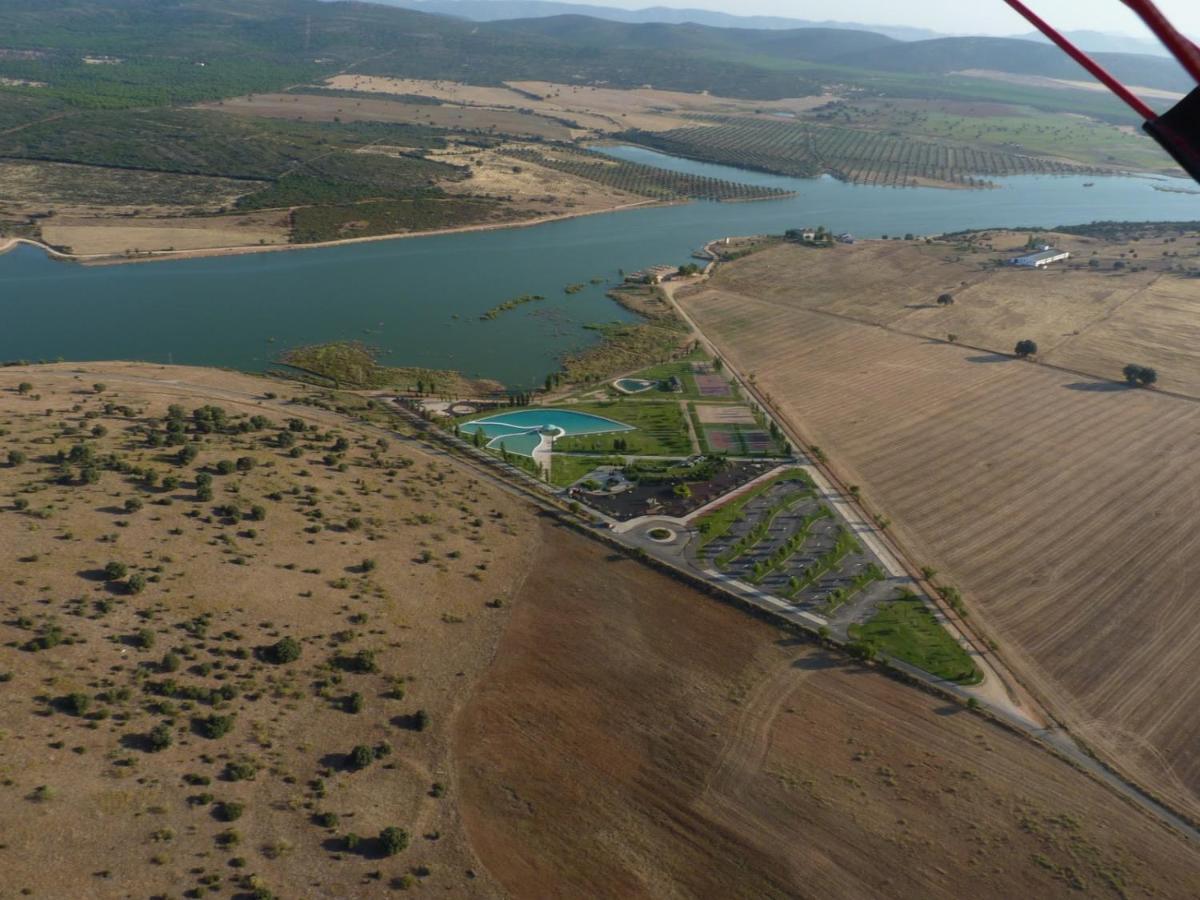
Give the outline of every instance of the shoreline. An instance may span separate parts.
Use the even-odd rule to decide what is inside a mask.
[[[578,218],[639,208],[673,206],[690,201],[668,201],[647,199],[607,208],[546,216],[508,222],[471,225],[424,231],[392,233],[301,244],[242,245],[184,250],[167,250],[145,251],[136,256],[110,253],[98,254],[75,254],[58,250],[40,241],[22,237],[10,238],[0,245],[0,257],[23,244],[41,249],[48,257],[59,261],[76,263],[83,266],[104,266],[265,253],[307,250],[396,240],[530,227]]]

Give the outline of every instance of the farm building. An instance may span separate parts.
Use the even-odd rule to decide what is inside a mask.
[[[678,267],[669,265],[658,265],[626,275],[625,281],[629,283],[646,284],[658,284],[674,275],[678,272]]]
[[[1010,258],[1010,264],[1018,266],[1040,268],[1055,262],[1067,259],[1071,256],[1069,252],[1047,247],[1043,247],[1040,251],[1026,255]]]

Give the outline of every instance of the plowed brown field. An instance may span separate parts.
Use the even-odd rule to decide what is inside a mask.
[[[728,290],[738,275],[739,262],[726,268],[710,287],[679,299],[722,353],[773,399],[804,438],[823,447],[848,482],[860,484],[869,503],[892,518],[897,535],[918,562],[933,565],[964,590],[970,607],[1036,690],[1097,750],[1177,805],[1200,815],[1200,720],[1194,713],[1200,697],[1200,617],[1196,602],[1200,570],[1200,534],[1194,519],[1200,500],[1200,404],[1074,375],[1047,367],[906,335],[803,308],[806,288],[778,289],[767,300]]]
[[[457,786],[468,835],[489,872],[515,897],[676,897],[951,898],[1186,896],[1200,861],[1196,852],[1095,783],[1023,740],[928,695],[831,658],[809,644],[794,644],[770,627],[571,534],[544,526],[539,554],[518,596],[495,662],[456,722]]]
[[[1040,360],[1106,378],[1120,380],[1123,366],[1130,362],[1158,368],[1159,386],[1200,398],[1200,279],[1171,271],[1175,267],[1195,269],[1200,258],[1194,231],[1122,242],[1062,234],[1043,234],[1038,237],[1072,253],[1072,258],[1039,271],[995,264],[1025,251],[1026,235],[996,231],[970,249],[952,243],[915,241],[868,241],[816,250],[785,243],[748,257],[718,273],[713,286],[792,307],[830,313],[908,333],[942,339],[953,333],[959,342],[1011,354],[1017,340],[1032,339],[1038,344]],[[955,303],[944,306],[935,302],[942,293],[951,293]]]

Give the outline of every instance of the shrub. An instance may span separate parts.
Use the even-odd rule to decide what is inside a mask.
[[[215,813],[216,817],[220,820],[226,822],[232,822],[237,820],[244,814],[244,804],[232,801],[223,801],[216,806]]]
[[[8,464],[15,467],[24,464],[28,458],[23,451],[17,450],[9,450],[7,456]]]
[[[150,649],[155,645],[156,636],[154,632],[148,628],[144,628],[139,630],[135,636],[134,641],[137,646],[142,649]]]
[[[345,671],[363,674],[373,673],[379,670],[372,650],[360,649],[352,656],[340,655],[334,658],[333,663],[336,668]]]
[[[266,508],[260,505],[253,505],[250,510],[249,514],[249,518],[254,521],[264,521],[266,517]]]
[[[224,774],[228,781],[254,780],[257,773],[257,766],[249,761],[243,760],[228,763],[225,769]]]
[[[339,817],[336,813],[329,811],[314,814],[314,822],[319,826],[323,828],[336,828],[340,821]]]
[[[126,584],[127,590],[132,594],[136,595],[141,593],[144,589],[147,583],[146,577],[140,573],[136,573],[129,578]]]
[[[1157,382],[1157,373],[1155,369],[1134,364],[1129,364],[1124,367],[1123,374],[1127,382],[1132,385],[1148,386]]]
[[[276,664],[286,664],[297,660],[301,657],[302,648],[299,642],[290,637],[286,637],[266,648],[262,655],[266,661]]]
[[[220,739],[232,729],[234,722],[234,716],[212,714],[207,716],[196,719],[195,724],[196,730],[203,736],[209,739]]]
[[[237,470],[244,472],[249,471],[255,467],[257,463],[254,458],[248,456],[244,456],[238,458],[235,464]]]
[[[73,715],[80,716],[86,715],[91,705],[92,699],[86,694],[78,692],[74,692],[66,696],[62,701],[61,706],[63,710]]]
[[[349,754],[349,764],[352,769],[357,771],[367,768],[375,759],[374,751],[369,747],[365,745],[356,745]]]
[[[125,577],[128,571],[127,566],[123,563],[114,561],[110,561],[104,568],[104,574],[106,579],[110,581],[115,581]]]
[[[346,698],[345,707],[346,711],[353,714],[358,714],[364,709],[364,696],[359,692],[354,692]]]
[[[143,509],[143,502],[137,497],[126,499],[123,505],[125,512],[131,514]]]
[[[236,468],[235,462],[225,459],[227,460],[221,460],[217,463],[216,468],[218,474],[225,475],[232,474]]]
[[[166,723],[161,723],[153,728],[149,734],[147,741],[147,747],[150,752],[160,752],[170,747],[173,741],[173,734],[171,729]]]
[[[181,666],[181,658],[175,653],[169,650],[163,657],[159,667],[162,672],[172,673],[178,671]]]
[[[364,573],[374,571],[378,565],[375,559],[366,558],[361,561],[361,569]]]
[[[401,722],[402,727],[415,731],[424,731],[429,725],[431,720],[428,714],[425,710],[421,709],[412,714],[402,717]]]
[[[379,839],[381,852],[386,856],[393,856],[408,848],[409,843],[409,835],[405,830],[394,827],[387,827],[380,832]]]

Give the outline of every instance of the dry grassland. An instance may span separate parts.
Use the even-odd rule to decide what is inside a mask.
[[[428,154],[429,158],[459,166],[470,166],[471,175],[469,179],[441,184],[446,193],[505,197],[510,199],[514,207],[547,215],[568,212],[589,212],[608,209],[625,204],[645,202],[645,197],[628,193],[524,160],[517,161],[494,150],[462,146],[445,151],[433,151]]]
[[[228,373],[166,367],[91,364],[0,370],[0,765],[1,895],[55,897],[238,896],[260,883],[282,897],[376,897],[411,880],[440,893],[469,897],[496,894],[465,839],[458,814],[448,739],[455,712],[490,659],[509,611],[485,605],[515,589],[533,545],[516,527],[527,514],[511,500],[405,442],[378,443],[378,436],[334,413],[265,397],[263,389],[304,396],[308,389]],[[199,455],[185,465],[176,460],[179,446],[151,447],[146,431],[162,436],[169,403],[192,409],[216,403],[246,432],[186,434]],[[88,462],[67,464],[64,484],[55,453],[92,446],[98,481],[80,477]],[[245,456],[255,467],[212,476],[212,500],[201,500],[196,475]],[[378,836],[389,825],[408,831],[411,846],[394,857],[381,857]],[[286,636],[301,643],[299,660],[273,665],[260,652]],[[357,744],[379,752],[366,768],[353,772],[346,757]],[[233,728],[221,738],[204,734],[204,719],[231,715]],[[104,576],[110,561],[128,566],[122,578]],[[344,838],[351,832],[364,839],[354,852]],[[428,727],[418,730],[417,711],[428,713]]]
[[[539,81],[511,82],[511,87],[482,87],[453,82],[352,75],[339,75],[327,80],[327,86],[347,90],[430,97],[454,103],[482,106],[513,107],[572,120],[585,129],[599,133],[622,131],[632,128],[653,131],[696,125],[696,121],[684,117],[684,113],[735,114],[752,114],[759,111],[800,113],[822,105],[835,98],[828,95],[768,101],[748,101],[709,95],[651,89],[622,89],[560,84]]]
[[[478,107],[491,107],[501,109],[527,109],[549,116],[563,116],[566,111],[563,107],[539,100],[507,87],[479,86],[450,81],[407,79],[345,74],[332,77],[324,83],[331,88],[369,93],[418,96],[444,100],[450,103]],[[570,118],[586,130],[603,132],[613,130],[615,123],[605,116],[574,112]]]
[[[613,120],[619,130],[634,128],[649,130],[663,130],[697,124],[694,120],[683,117],[687,113],[699,113],[733,115],[760,112],[778,112],[799,113],[824,105],[835,97],[825,95],[767,101],[733,99],[702,93],[692,93],[643,88],[629,90],[534,81],[514,82],[509,83],[514,87],[541,97],[543,101],[570,112],[585,111],[601,114]]]
[[[488,131],[558,140],[570,140],[571,130],[560,123],[544,117],[510,109],[496,109],[472,106],[408,103],[397,100],[360,98],[321,94],[258,94],[253,96],[227,100],[208,106],[228,113],[305,121],[380,122],[425,125],[440,128]]]
[[[56,217],[42,226],[42,237],[51,246],[67,248],[68,252],[82,255],[119,254],[127,251],[198,250],[238,246],[288,244],[290,227],[287,215],[274,212],[240,215],[197,218],[119,218],[107,217],[85,218]]]
[[[512,896],[632,897],[1001,898],[1188,896],[1200,861],[1195,850],[1053,757],[1000,729],[918,691],[844,664],[761,623],[570,535],[544,527],[540,550],[516,603],[494,664],[458,720],[455,737],[459,790],[467,832],[488,869]]]
[[[848,483],[859,483],[869,504],[889,517],[898,537],[918,563],[931,565],[964,591],[968,604],[1031,685],[1089,744],[1193,816],[1200,816],[1200,720],[1193,714],[1200,697],[1196,660],[1200,647],[1200,622],[1195,601],[1200,575],[1200,535],[1194,525],[1200,490],[1195,474],[1200,457],[1200,404],[1090,379],[1038,365],[898,333],[806,309],[823,288],[804,278],[762,295],[737,291],[777,250],[724,267],[711,286],[680,298],[683,305],[736,368],[753,376],[802,436],[825,449]],[[859,294],[852,279],[843,284],[847,295]],[[949,286],[930,282],[930,292]]]
[[[1200,279],[1170,272],[1173,265],[1196,266],[1200,259],[1199,235],[1189,233],[1169,242],[1161,238],[1119,244],[1068,235],[1043,235],[1047,242],[1071,251],[1074,259],[1042,270],[996,267],[993,261],[1022,253],[1026,235],[997,231],[973,250],[942,242],[904,241],[867,241],[820,250],[784,244],[746,258],[718,275],[713,286],[784,305],[838,315],[908,333],[941,339],[955,333],[959,342],[1010,354],[1018,339],[1036,340],[1041,361],[1116,380],[1129,362],[1156,367],[1161,387],[1200,398]],[[939,306],[937,296],[951,292],[954,305]],[[1100,262],[1096,269],[1087,264],[1093,257]],[[1112,268],[1119,261],[1128,268]]]
[[[166,211],[183,207],[211,211],[230,205],[239,197],[263,187],[261,182],[212,177],[115,169],[71,164],[11,160],[0,160],[0,196],[4,206],[29,213],[54,209],[66,214],[91,208],[102,208],[109,214],[135,210],[152,213],[159,209]]]

